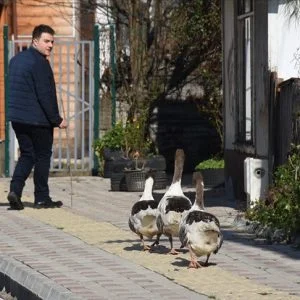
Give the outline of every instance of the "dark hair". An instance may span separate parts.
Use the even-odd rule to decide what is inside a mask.
[[[41,25],[36,26],[33,31],[32,34],[32,39],[37,39],[41,37],[42,33],[48,33],[52,35],[56,34],[55,33],[55,32],[50,26],[43,24],[39,24]]]

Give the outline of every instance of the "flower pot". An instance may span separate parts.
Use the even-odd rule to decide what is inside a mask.
[[[166,172],[167,171],[157,170],[155,174],[154,181],[153,189],[156,190],[165,189],[167,185],[168,180]]]
[[[122,171],[117,173],[113,172],[110,179],[111,187],[111,191],[128,191],[125,175],[125,171]],[[153,189],[156,190],[165,189],[167,185],[168,181],[167,175],[165,171],[164,171],[159,170],[155,172],[155,175]],[[136,187],[132,187],[132,183],[130,189],[136,189]],[[139,182],[139,185],[143,186],[140,181],[136,181]],[[127,176],[130,177],[130,175]],[[134,184],[137,185],[137,183]],[[139,189],[141,188],[140,186]]]
[[[105,147],[103,150],[103,158],[108,161],[112,161],[117,160],[123,157],[124,157],[124,151],[120,150],[115,150]]]
[[[215,169],[200,169],[199,171],[202,173],[204,182],[204,187],[207,188],[215,188],[221,186],[225,181],[224,168],[217,168]]]
[[[124,172],[119,172],[121,173],[112,173],[110,180],[111,186],[111,191],[127,191],[127,188],[125,176]]]
[[[125,178],[126,182],[127,190],[128,191],[132,192],[143,191],[145,186],[145,177],[146,173],[145,170],[124,170]]]
[[[130,168],[132,165],[132,160],[125,158],[120,157],[122,158],[117,158],[114,160],[108,159],[110,160],[105,160],[104,165],[104,172],[103,177],[106,178],[111,178],[113,175],[113,173],[122,173],[125,167],[126,168]]]
[[[166,169],[166,160],[164,156],[160,155],[154,155],[154,156],[146,158],[145,165],[146,168],[156,169],[158,171],[165,171]]]

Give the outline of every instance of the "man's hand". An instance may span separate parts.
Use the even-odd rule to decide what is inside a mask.
[[[60,122],[59,127],[60,129],[64,129],[68,127],[68,125],[65,119],[63,119],[61,123]]]

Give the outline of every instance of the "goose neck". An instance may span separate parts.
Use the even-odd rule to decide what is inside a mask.
[[[150,177],[146,179],[145,184],[144,190],[142,195],[140,199],[140,200],[144,200],[146,199],[148,200],[153,199],[152,191],[153,189],[154,179],[151,177]]]

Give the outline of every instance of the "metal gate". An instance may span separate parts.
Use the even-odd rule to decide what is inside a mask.
[[[116,36],[114,24],[101,25],[95,24],[93,41],[60,40],[56,38],[50,59],[55,78],[60,112],[67,120],[69,125],[67,130],[55,130],[50,172],[63,174],[67,171],[73,171],[79,175],[98,174],[98,160],[93,149],[93,142],[100,137],[100,98],[100,77],[106,70],[110,70],[111,75],[110,84],[112,106],[111,115],[112,125],[114,125],[116,116],[116,98],[115,85],[116,69],[115,40]],[[9,122],[5,119],[5,176],[12,176],[18,154],[18,145],[13,131]],[[8,26],[4,24],[4,72],[5,90],[8,88],[8,61],[18,52],[27,49],[31,44],[31,40],[8,40]],[[5,92],[5,111],[7,113],[8,93]]]
[[[50,59],[56,83],[58,101],[61,116],[65,117],[69,125],[67,130],[55,129],[54,134],[53,152],[51,160],[51,167],[50,172],[62,172],[71,169],[78,174],[88,174],[93,168],[95,159],[92,147],[93,141],[95,137],[94,130],[94,113],[93,109],[94,101],[94,41],[68,41],[56,40]],[[14,168],[15,162],[18,156],[18,144],[11,126],[10,125],[9,132],[10,139],[9,148],[10,155],[9,164],[10,176]],[[9,59],[14,56],[17,52],[27,49],[31,44],[31,40],[14,40],[9,42]]]

